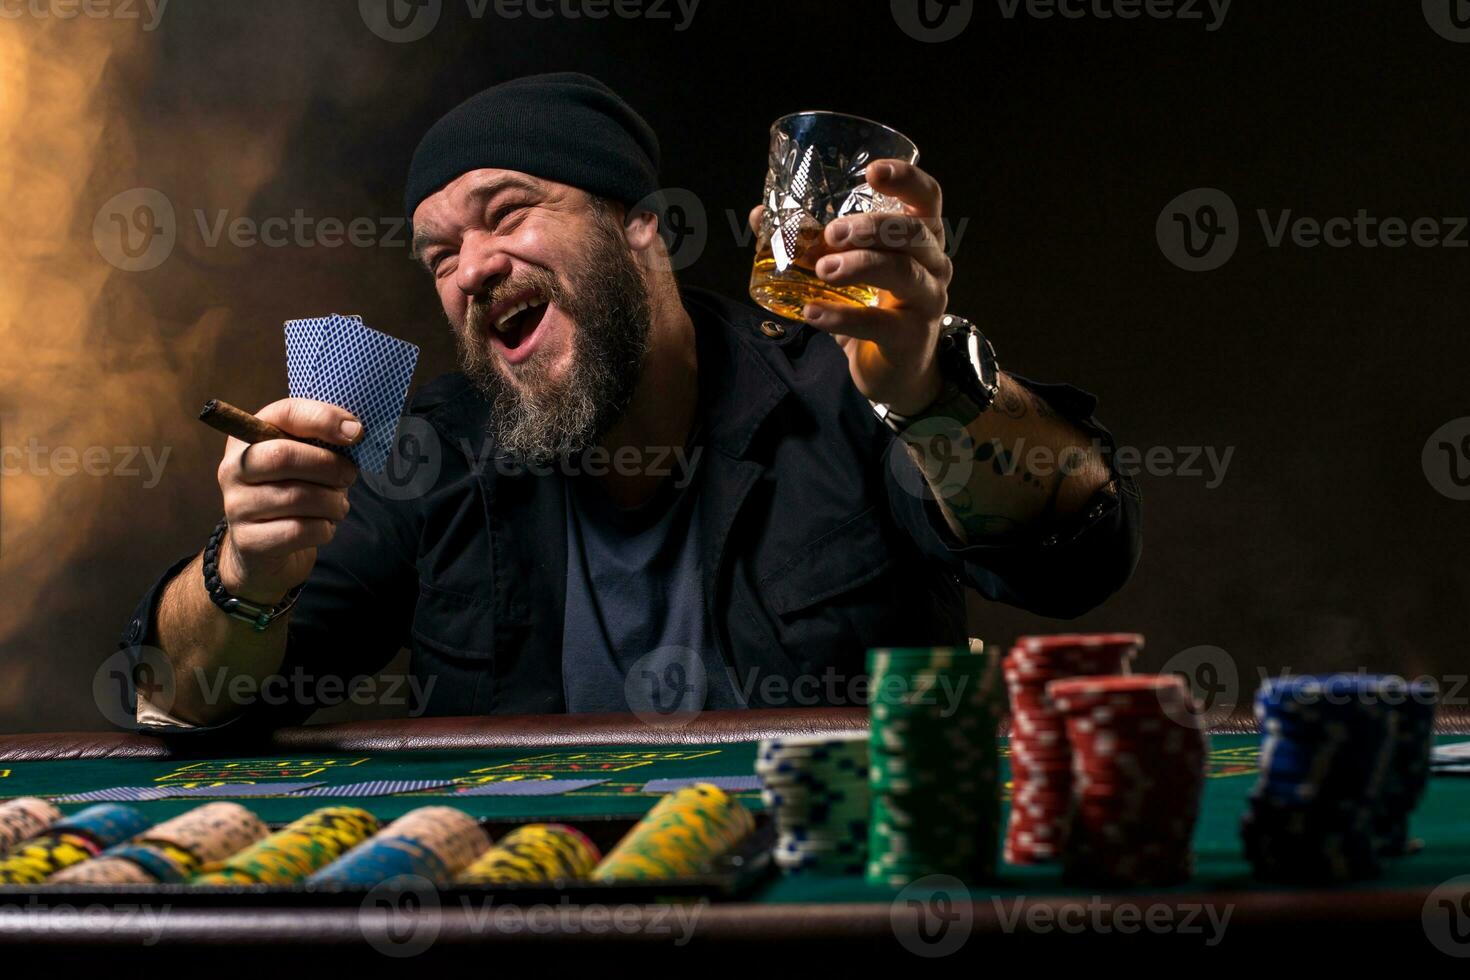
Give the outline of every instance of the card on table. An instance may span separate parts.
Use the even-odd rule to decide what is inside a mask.
[[[353,413],[364,424],[365,434],[358,444],[340,450],[366,472],[381,473],[389,457],[419,353],[419,347],[367,327],[359,317],[333,316],[291,321],[285,325],[289,395],[337,404]]]
[[[430,780],[420,779],[418,780],[374,780],[334,786],[323,786],[294,793],[297,797],[329,797],[352,798],[377,797],[441,788],[450,785],[452,781],[447,779]]]
[[[761,778],[757,775],[745,776],[722,776],[675,778],[662,778],[650,780],[641,788],[643,793],[671,793],[692,785],[703,783],[710,784],[728,792],[758,791],[762,789]]]
[[[105,802],[141,802],[159,799],[168,796],[168,790],[155,786],[118,786],[62,796],[51,797],[53,802],[64,803]]]
[[[455,795],[476,797],[485,796],[544,796],[557,795],[602,784],[609,781],[606,779],[554,779],[550,780],[519,780],[481,784],[457,790]]]
[[[289,781],[270,783],[230,783],[214,786],[184,787],[170,788],[165,791],[167,798],[180,798],[211,797],[226,798],[272,796],[288,794],[322,785],[322,782]]]

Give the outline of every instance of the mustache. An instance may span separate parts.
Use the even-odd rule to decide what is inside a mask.
[[[466,331],[472,334],[483,333],[490,328],[489,318],[490,312],[497,304],[514,296],[533,290],[545,301],[564,307],[565,291],[557,277],[547,269],[524,272],[515,278],[504,281],[482,295],[473,298],[466,311],[464,324]]]

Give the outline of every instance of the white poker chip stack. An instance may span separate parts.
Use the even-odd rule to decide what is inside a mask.
[[[869,812],[869,748],[866,734],[849,738],[825,736],[800,736],[765,739],[760,744],[755,768],[763,783],[762,798],[775,823],[779,835],[773,856],[784,873],[861,874],[865,867]]]

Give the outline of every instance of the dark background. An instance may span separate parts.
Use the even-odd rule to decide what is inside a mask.
[[[10,275],[65,266],[85,288],[84,330],[61,364],[37,352],[58,322],[30,322],[5,334],[6,358],[27,368],[3,400],[20,413],[0,433],[8,446],[39,432],[57,442],[80,405],[102,403],[102,420],[73,438],[172,447],[162,484],[83,476],[39,481],[40,505],[21,509],[25,487],[0,494],[0,602],[8,605],[0,731],[105,727],[90,686],[140,592],[173,558],[200,547],[219,511],[214,472],[222,442],[191,419],[199,404],[216,395],[252,408],[284,395],[281,321],[338,310],[424,346],[418,382],[453,368],[452,343],[427,281],[401,248],[205,248],[192,214],[395,216],[408,157],[421,132],[437,115],[484,86],[523,73],[574,68],[602,77],[650,119],[664,143],[664,185],[693,190],[708,214],[708,246],[682,280],[741,295],[752,252],[729,225],[756,201],[770,120],[799,108],[833,108],[878,118],[911,135],[943,187],[952,225],[964,221],[951,306],[982,323],[1006,367],[1037,378],[1070,380],[1099,394],[1102,418],[1128,446],[1234,449],[1223,483],[1209,490],[1206,476],[1142,474],[1146,552],[1130,586],[1073,627],[1144,631],[1149,669],[1202,644],[1223,650],[1250,690],[1258,670],[1364,668],[1451,676],[1461,672],[1467,583],[1462,554],[1470,507],[1435,491],[1420,461],[1429,433],[1469,412],[1464,284],[1470,248],[1268,248],[1255,212],[1445,218],[1468,214],[1470,46],[1437,35],[1416,2],[1236,0],[1217,31],[1198,20],[1004,17],[996,0],[976,0],[971,23],[954,41],[924,44],[901,31],[886,2],[702,1],[686,31],[667,20],[472,19],[463,0],[447,0],[439,27],[417,43],[387,43],[365,28],[355,0],[172,0],[157,31],[121,40],[82,87],[100,138],[83,156],[63,246],[33,255],[16,244],[37,230],[5,221]],[[178,208],[181,244],[152,272],[112,271],[92,244],[92,215],[112,195],[136,186],[157,187]],[[1220,270],[1190,274],[1166,260],[1154,223],[1171,198],[1198,186],[1223,189],[1240,209],[1240,248]],[[1059,625],[975,599],[973,632],[995,642]],[[0,23],[0,32],[32,30],[35,56],[61,55],[101,25]],[[55,109],[34,106],[16,141],[37,140]],[[33,189],[16,179],[6,197],[26,201]],[[4,286],[50,290],[50,278]],[[124,390],[91,381],[130,377]]]

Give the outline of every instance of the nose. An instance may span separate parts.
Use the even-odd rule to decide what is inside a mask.
[[[472,297],[483,296],[510,273],[512,266],[511,258],[494,245],[492,236],[472,232],[462,242],[456,275],[457,285],[465,294]]]

